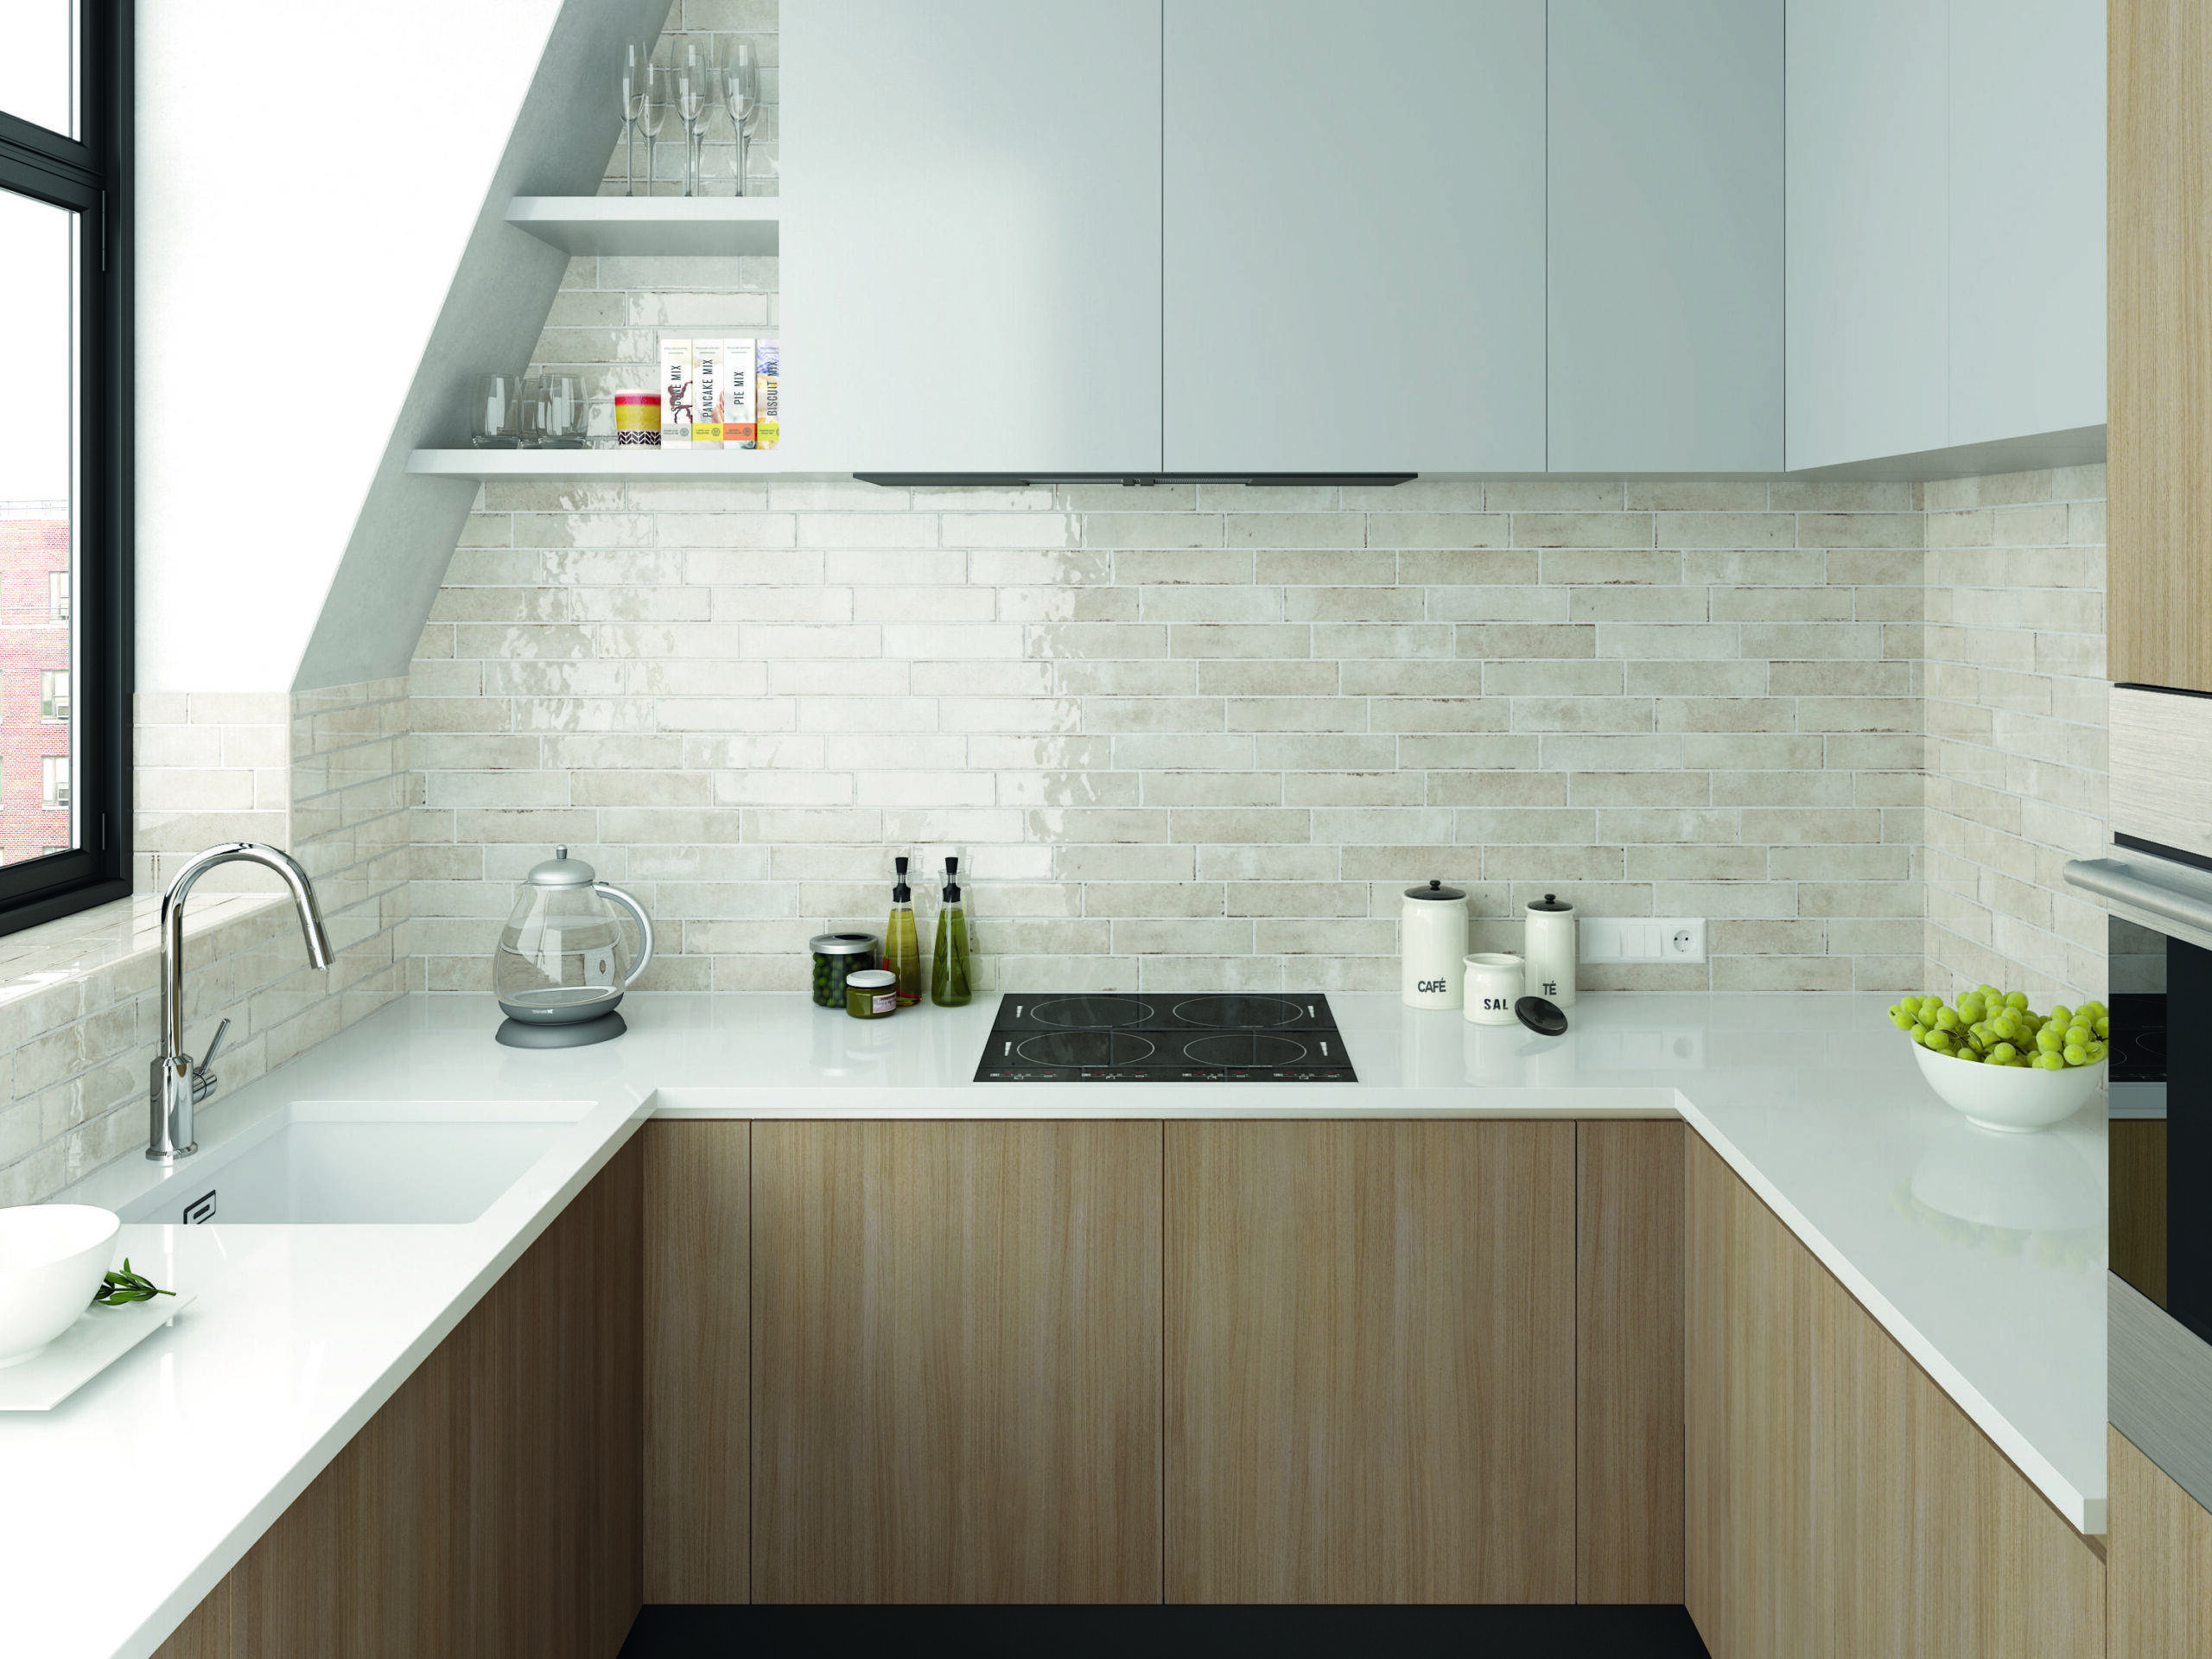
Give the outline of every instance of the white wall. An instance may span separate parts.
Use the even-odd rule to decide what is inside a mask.
[[[141,8],[137,16],[137,687],[145,691],[289,691],[547,42],[562,0],[378,0],[375,5],[297,4],[281,0],[194,0]],[[285,95],[292,71],[302,73],[296,98]]]

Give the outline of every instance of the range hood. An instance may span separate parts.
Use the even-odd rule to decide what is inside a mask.
[[[1149,474],[1101,473],[1005,474],[963,473],[854,473],[856,480],[878,486],[940,487],[965,486],[1020,487],[1048,484],[1121,484],[1133,488],[1184,483],[1218,483],[1275,486],[1319,486],[1387,487],[1414,480],[1417,473],[1359,474],[1158,473]]]

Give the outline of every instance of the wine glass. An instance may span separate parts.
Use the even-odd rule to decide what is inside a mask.
[[[647,77],[647,55],[645,48],[636,41],[626,42],[618,73],[618,93],[622,113],[626,146],[626,196],[634,195],[634,140],[637,124],[642,116],[645,100]]]
[[[657,180],[657,143],[675,99],[674,76],[668,66],[648,64],[645,71],[644,94],[639,124],[648,141],[648,172],[647,195],[653,194]]]
[[[735,150],[734,195],[744,195],[746,182],[746,144],[759,112],[753,48],[748,41],[733,41],[719,69],[718,82],[723,105],[733,125]]]
[[[685,46],[682,57],[674,68],[675,102],[686,137],[684,196],[700,194],[699,184],[701,137],[714,105],[709,67],[696,43]]]

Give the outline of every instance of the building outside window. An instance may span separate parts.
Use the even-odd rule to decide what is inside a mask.
[[[0,358],[7,388],[0,402],[0,770],[14,773],[16,791],[0,792],[0,934],[129,894],[129,717],[133,240],[130,46],[135,22],[131,0],[39,0],[0,7]],[[24,784],[40,772],[45,786],[35,798]]]

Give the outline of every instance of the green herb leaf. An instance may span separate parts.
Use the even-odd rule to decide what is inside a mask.
[[[173,1296],[175,1292],[155,1286],[149,1279],[132,1272],[130,1259],[126,1257],[120,1270],[111,1270],[105,1274],[103,1283],[95,1292],[92,1299],[95,1305],[115,1306],[145,1301],[157,1295]]]

